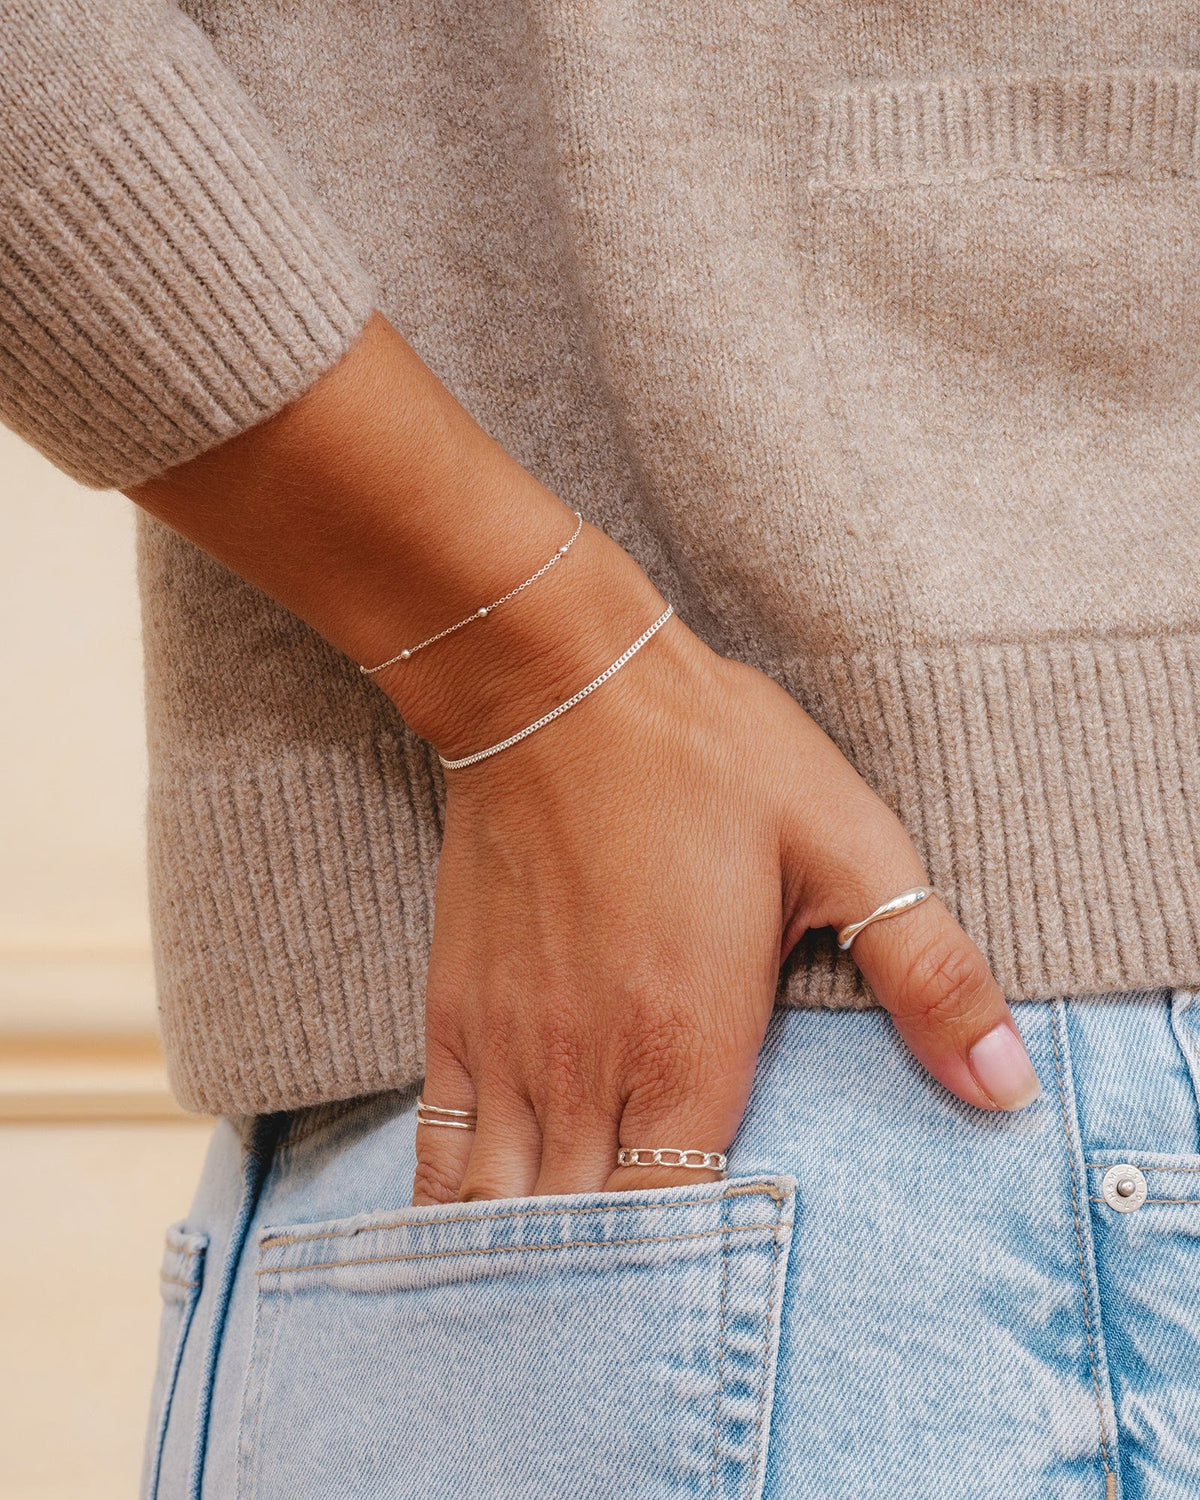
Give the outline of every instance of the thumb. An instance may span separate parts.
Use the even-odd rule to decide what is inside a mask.
[[[1009,1007],[982,954],[936,895],[899,913],[871,923],[854,936],[849,951],[881,1005],[891,1013],[901,1037],[929,1072],[965,1102],[987,1109],[1019,1109],[1037,1097],[1041,1089]],[[830,740],[820,745],[802,789],[794,794],[784,823],[782,849],[785,877],[785,925],[783,950],[807,928],[833,926],[837,931],[862,920],[901,892],[929,884],[916,850],[898,818],[851,767]]]
[[[1040,1086],[1009,1007],[981,952],[935,896],[895,916],[872,923],[853,938],[850,951],[879,1002],[891,1013],[901,1037],[928,1071],[961,1099],[984,1108],[1014,1110],[1029,1104],[1040,1092]],[[903,879],[881,891],[860,910],[846,915],[845,924],[859,919],[916,882]]]

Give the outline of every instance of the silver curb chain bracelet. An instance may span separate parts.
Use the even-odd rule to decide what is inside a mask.
[[[447,759],[438,754],[441,765],[449,770],[465,767],[494,755],[518,743],[576,705],[610,678],[634,656],[666,622],[673,612],[673,605],[668,604],[664,612],[606,669],[570,698],[513,735],[490,747],[457,759]]]

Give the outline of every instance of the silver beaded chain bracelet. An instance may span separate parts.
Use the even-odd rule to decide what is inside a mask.
[[[673,605],[668,604],[664,612],[606,669],[570,698],[523,729],[492,746],[464,757],[447,759],[438,754],[441,765],[448,769],[457,769],[471,765],[505,750],[546,725],[576,705],[610,678],[634,656],[666,622],[673,612]]]
[[[358,670],[365,675],[373,675],[396,663],[409,660],[414,654],[472,623],[488,616],[495,610],[537,581],[567,554],[580,534],[583,523],[581,512],[574,512],[577,519],[577,525],[567,542],[558,547],[551,558],[521,583],[489,604],[480,607],[466,617],[413,646],[403,649],[391,658],[372,667],[360,665]]]

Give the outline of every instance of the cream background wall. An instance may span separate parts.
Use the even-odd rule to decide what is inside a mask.
[[[157,1275],[162,1229],[186,1213],[211,1124],[180,1115],[168,1096],[156,1039],[146,914],[143,838],[144,750],[131,504],[122,496],[80,489],[5,429],[0,428],[0,1253],[0,1490],[7,1500],[131,1500],[136,1491],[158,1320]]]

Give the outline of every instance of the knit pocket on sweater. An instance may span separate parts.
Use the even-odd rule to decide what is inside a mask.
[[[1122,539],[1117,495],[1156,508],[1193,505],[1200,404],[1200,70],[1115,68],[1066,73],[969,73],[913,80],[892,78],[815,91],[806,97],[805,229],[831,406],[866,500],[855,523],[861,542],[880,558],[879,577],[905,579],[914,633],[1020,633],[1063,624],[1059,603],[1087,618],[1088,601],[1057,599],[1054,538],[1071,537],[1080,576],[1120,576],[1119,562],[1146,541],[1144,528]],[[1086,526],[1097,490],[1115,518],[1107,530]],[[987,616],[980,616],[980,579],[992,584]],[[968,601],[959,620],[954,599]]]
[[[817,284],[825,291],[831,338],[875,373],[863,394],[868,409],[848,414],[851,427],[882,396],[901,422],[917,381],[928,398],[932,379],[949,433],[980,433],[998,394],[1007,410],[1025,405],[1033,426],[1082,419],[1082,409],[1106,403],[1105,421],[1119,421],[1123,408],[1171,402],[1194,384],[1200,362],[1200,70],[1111,69],[1093,73],[971,74],[912,81],[886,80],[815,92],[808,97],[807,174]]]
[[[264,1230],[259,1239],[256,1319],[239,1450],[238,1500],[293,1500],[297,1496],[400,1500],[605,1500],[636,1495],[641,1500],[754,1500],[763,1485],[784,1276],[796,1185],[791,1178],[754,1176],[686,1187],[613,1194],[593,1193],[403,1209],[338,1221]]]
[[[1105,401],[1105,421],[1120,420],[1120,407],[1170,401],[1196,382],[1200,359],[1200,70],[1109,69],[1093,73],[969,74],[912,81],[885,80],[814,92],[808,96],[807,179],[817,285],[824,290],[833,341],[875,372],[863,394],[868,408],[848,417],[867,419],[880,396],[902,421],[916,382],[937,381],[947,428],[978,434],[998,393],[1007,408],[1028,403],[1033,424],[1080,416],[1080,407]]]

